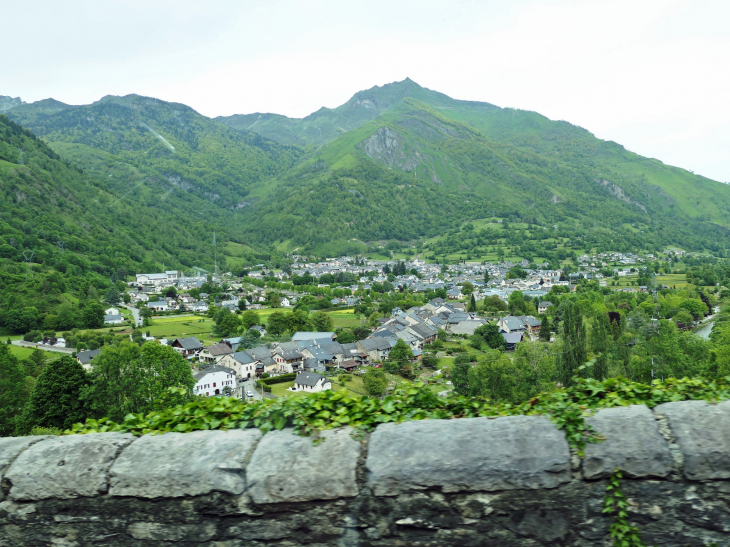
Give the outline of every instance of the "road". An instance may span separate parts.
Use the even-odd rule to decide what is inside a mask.
[[[22,340],[13,340],[11,345],[36,349],[41,349],[45,351],[62,353],[66,354],[70,354],[76,351],[74,348],[60,348],[52,346],[45,345],[38,343],[26,342]]]
[[[128,305],[122,304],[122,307],[126,308],[127,310],[131,311],[134,319],[135,326],[137,327],[141,327],[143,323],[143,319],[140,315],[139,309],[136,308]]]
[[[253,400],[257,401],[262,399],[261,391],[256,388],[254,379],[251,379],[243,381],[238,385],[243,386],[241,391],[245,394],[246,391],[252,391],[254,395]]]

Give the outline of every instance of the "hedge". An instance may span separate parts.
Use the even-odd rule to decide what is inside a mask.
[[[268,385],[287,382],[293,381],[297,375],[296,373],[291,373],[289,374],[285,374],[274,377],[265,378],[265,379],[260,380],[264,383]]]

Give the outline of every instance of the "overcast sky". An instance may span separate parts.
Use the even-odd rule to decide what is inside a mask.
[[[159,0],[29,1],[3,3],[3,31],[0,35],[0,95],[19,96],[27,102],[52,97],[71,104],[87,104],[105,95],[141,94],[186,104],[207,116],[270,111],[300,118],[323,106],[336,107],[359,90],[409,77],[420,84],[458,98],[535,111],[582,126],[601,138],[614,140],[637,152],[721,181],[730,181],[730,3],[726,0],[528,0],[472,1],[449,0],[165,1]]]

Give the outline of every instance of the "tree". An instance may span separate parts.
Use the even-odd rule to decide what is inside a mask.
[[[330,332],[334,330],[333,320],[331,316],[325,312],[321,311],[316,311],[310,318],[310,324],[313,332]]]
[[[486,271],[484,273],[484,282],[485,284],[489,282],[490,278],[489,273],[490,272]]]
[[[145,413],[153,409],[155,400],[166,394],[169,387],[183,387],[189,395],[168,400],[170,405],[185,401],[190,397],[195,383],[189,363],[171,347],[149,342],[140,347],[130,342],[124,341],[112,346],[104,346],[100,355],[95,358],[93,368],[90,374],[91,384],[83,390],[83,399],[88,402],[91,414],[97,417],[106,416],[115,421],[121,421],[128,413]]]
[[[306,311],[302,309],[298,309],[289,314],[288,315],[289,326],[289,330],[293,332],[305,330],[309,321],[309,315]]]
[[[563,343],[563,351],[559,356],[557,364],[557,372],[559,380],[563,386],[571,386],[573,382],[573,378],[578,371],[578,368],[585,364],[587,359],[586,344],[586,335],[583,323],[583,318],[578,305],[574,301],[568,300],[562,305],[563,309],[562,333]]]
[[[476,312],[477,308],[475,298],[473,292],[470,296],[470,300],[467,309],[468,312]]]
[[[238,316],[232,313],[226,308],[221,308],[219,312],[216,315],[214,320],[215,324],[214,329],[214,333],[219,336],[226,338],[237,334],[240,327],[240,321]]]
[[[120,292],[115,288],[117,287],[111,286],[107,291],[104,299],[105,303],[111,306],[117,306],[121,301],[121,296]]]
[[[370,335],[370,330],[365,326],[360,326],[352,329],[353,335],[355,336],[356,340],[362,340],[366,338]]]
[[[469,373],[471,366],[470,357],[465,354],[459,354],[456,358],[451,368],[450,375],[455,394],[466,396],[470,395],[469,382]]]
[[[247,310],[241,314],[240,318],[243,329],[243,331],[247,331],[253,326],[259,324],[259,316],[257,312],[253,310]]]
[[[70,429],[74,423],[84,422],[88,414],[86,402],[82,398],[82,392],[89,384],[89,379],[81,364],[71,356],[64,356],[50,362],[39,376],[22,415],[19,428],[22,433],[29,433],[33,427],[56,428],[62,430]]]
[[[241,311],[245,311],[247,307],[246,304],[246,299],[244,298],[240,298],[237,304],[238,309]]]
[[[339,333],[337,337],[337,342],[341,344],[352,343],[356,341],[355,335],[350,330],[346,330]]]
[[[518,290],[511,293],[508,298],[508,307],[510,314],[515,315],[524,315],[526,308],[526,303],[522,292]]]
[[[368,395],[372,397],[382,397],[385,393],[388,383],[385,374],[381,369],[369,368],[363,378],[363,384]]]
[[[505,346],[504,338],[500,332],[498,326],[493,323],[487,323],[475,329],[474,334],[481,337],[491,349],[503,350]]]
[[[439,363],[440,359],[437,357],[435,352],[428,351],[423,353],[422,357],[421,362],[423,366],[434,370],[438,368]]]
[[[461,292],[463,295],[472,294],[474,290],[474,285],[470,282],[467,281],[462,284]]]
[[[468,370],[469,395],[484,397],[496,402],[504,402],[517,403],[524,399],[519,389],[518,372],[518,367],[504,354],[494,352],[494,355],[489,355],[487,360],[479,362]]]
[[[276,311],[271,314],[268,318],[267,323],[267,331],[273,335],[278,336],[286,332],[289,328],[289,320],[286,313],[280,311]]]
[[[494,296],[485,297],[484,302],[484,309],[491,311],[506,311],[508,306],[505,302],[496,295],[492,295]]]
[[[551,337],[551,327],[548,316],[545,315],[541,317],[541,325],[539,333],[539,339],[545,342],[549,342]]]
[[[281,306],[281,299],[278,295],[274,294],[272,294],[269,299],[269,303],[272,308],[280,308]]]
[[[2,344],[0,348],[0,436],[10,436],[14,434],[15,427],[25,402],[25,383],[23,371],[16,357],[10,351],[8,345]]]
[[[679,307],[691,313],[696,320],[705,315],[708,311],[708,307],[705,303],[700,300],[694,299],[686,299],[679,304]]]
[[[98,302],[92,301],[87,304],[83,311],[83,320],[86,327],[91,329],[104,327],[104,309]]]
[[[413,353],[411,349],[402,339],[398,339],[396,343],[393,347],[390,352],[390,360],[397,363],[401,366],[409,362],[414,358]]]

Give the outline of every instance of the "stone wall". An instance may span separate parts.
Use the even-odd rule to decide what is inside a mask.
[[[617,466],[624,470],[623,489],[631,504],[630,518],[650,546],[730,546],[730,402],[713,405],[698,401],[663,404],[652,411],[642,406],[601,410],[589,420],[607,439],[602,443],[588,446],[583,460],[572,454],[563,434],[547,418],[534,416],[419,421],[380,425],[372,434],[358,437],[347,430],[327,431],[319,444],[285,430],[262,435],[258,430],[213,431],[138,437],[114,433],[59,437],[0,438],[0,546],[195,546],[224,547],[280,545],[404,546],[408,545],[607,546],[611,518],[601,513],[607,478]]]

